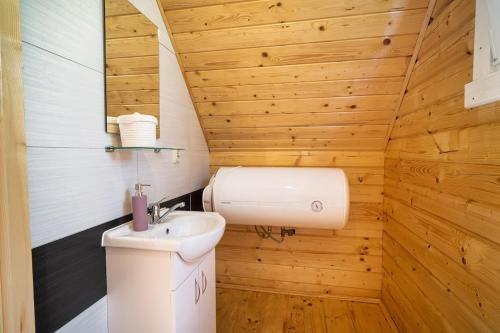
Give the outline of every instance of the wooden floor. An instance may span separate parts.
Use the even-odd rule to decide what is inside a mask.
[[[261,332],[265,333],[284,332],[305,332],[309,333],[328,332],[342,333],[347,332],[367,332],[371,333],[384,332],[393,332],[389,323],[382,312],[379,304],[374,304],[319,298],[313,298],[248,291],[217,288],[217,332],[222,333],[245,332]]]

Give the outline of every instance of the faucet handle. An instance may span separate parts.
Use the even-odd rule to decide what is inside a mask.
[[[149,184],[136,183],[135,186],[135,190],[141,192],[142,192],[142,187],[147,186],[152,186]]]

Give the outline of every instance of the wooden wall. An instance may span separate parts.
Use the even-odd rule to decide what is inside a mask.
[[[343,167],[349,175],[352,197],[351,216],[346,228],[338,232],[306,229],[297,229],[297,235],[280,244],[258,238],[252,227],[229,226],[217,250],[217,278],[219,286],[286,293],[375,300],[380,297],[382,264],[381,258],[383,169],[383,149],[405,77],[428,6],[428,0],[351,0],[345,1],[309,0],[306,6],[303,0],[161,0],[172,33],[173,43],[179,58],[211,152],[212,173],[220,166],[290,166]]]
[[[346,1],[308,0],[306,6],[303,0],[249,0],[245,1],[223,0],[161,0],[173,35],[173,42],[180,59],[210,150],[282,149],[383,150],[388,127],[393,117],[397,100],[402,88],[403,81],[426,11],[428,0],[350,0]]]
[[[289,237],[281,244],[259,238],[252,227],[229,225],[221,242],[217,248],[217,286],[254,290],[262,290],[283,293],[370,300],[374,300],[380,297],[381,280],[382,195],[383,173],[383,152],[313,151],[259,151],[257,152],[210,152],[211,164],[213,172],[220,166],[310,166],[341,167],[347,172],[351,186],[351,213],[346,228],[338,231],[299,228],[295,236]]]
[[[156,26],[127,0],[105,0],[105,34],[106,46],[105,50],[106,72],[106,114],[113,117],[136,112],[155,116],[159,120],[160,115],[159,100],[159,43]],[[115,132],[117,127],[110,125],[107,132]],[[159,124],[156,131],[159,138]]]
[[[500,332],[500,104],[496,103],[474,109],[464,109],[463,104],[464,84],[471,81],[472,73],[474,21],[474,1],[467,0],[442,1],[426,35],[385,156],[384,210],[387,215],[383,239],[383,282],[382,299],[401,332]]]
[[[30,226],[30,219],[28,199],[28,186],[25,129],[25,121],[23,85],[23,57],[21,45],[20,6],[19,1],[9,0],[0,2],[0,333],[30,333],[35,331]]]

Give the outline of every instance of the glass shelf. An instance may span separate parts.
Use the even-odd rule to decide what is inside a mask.
[[[106,146],[105,149],[106,152],[113,152],[119,150],[152,150],[156,153],[158,153],[163,150],[175,151],[179,151],[184,150],[184,148],[164,147],[132,147],[112,146]]]

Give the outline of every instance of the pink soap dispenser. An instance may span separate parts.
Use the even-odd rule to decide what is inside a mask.
[[[147,201],[147,196],[142,193],[142,187],[147,186],[151,186],[147,184],[136,183],[135,186],[135,194],[132,198],[133,222],[133,231],[143,231],[148,230],[148,222]]]

